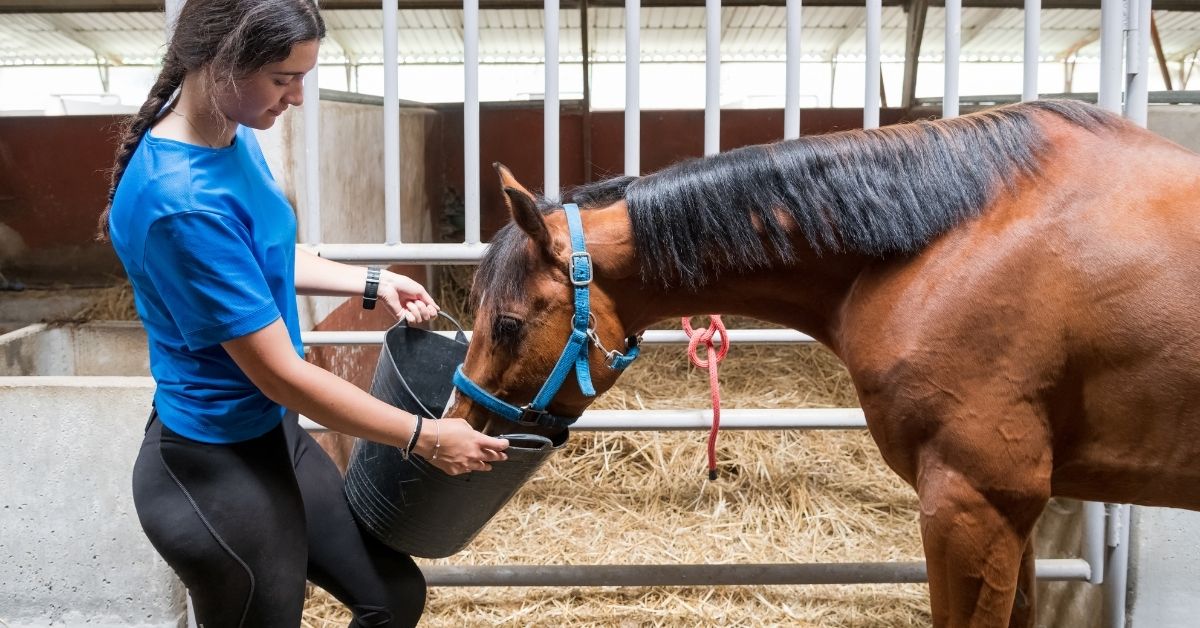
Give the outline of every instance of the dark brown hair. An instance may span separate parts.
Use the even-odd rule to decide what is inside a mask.
[[[116,189],[129,161],[147,130],[153,125],[188,73],[195,71],[212,85],[219,81],[230,82],[248,76],[264,66],[287,58],[295,44],[324,38],[325,25],[313,0],[190,0],[185,2],[176,20],[160,73],[139,111],[124,123],[113,169],[105,208],[100,217],[97,238],[105,241],[108,236],[109,216]]]

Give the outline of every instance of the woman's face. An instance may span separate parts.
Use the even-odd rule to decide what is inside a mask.
[[[217,96],[217,104],[226,117],[244,126],[261,130],[269,129],[280,114],[290,106],[300,106],[303,102],[303,78],[317,63],[319,43],[316,39],[295,44],[287,58],[278,62],[268,64],[246,77],[236,81],[235,87],[223,86]]]

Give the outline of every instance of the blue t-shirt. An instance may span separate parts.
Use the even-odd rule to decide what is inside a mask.
[[[146,134],[132,157],[117,188],[110,216],[110,236],[134,289],[136,308],[148,333],[151,372],[157,384],[154,400],[162,423],[180,435],[203,442],[220,443],[236,442],[260,436],[279,423],[284,409],[264,395],[239,368],[219,343],[258,331],[282,317],[296,352],[302,356],[294,283],[296,221],[293,211],[272,177],[252,130],[239,126],[231,146],[213,149]]]

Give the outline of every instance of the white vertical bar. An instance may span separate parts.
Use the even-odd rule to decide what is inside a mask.
[[[559,65],[559,0],[544,0],[544,40],[545,62],[544,113],[544,178],[543,193],[549,199],[556,200],[559,194],[560,124]]]
[[[303,79],[303,91],[305,104],[302,108],[303,113],[305,145],[306,241],[314,245],[322,241],[320,196],[319,117],[320,109],[319,94],[318,63]]]
[[[182,8],[185,0],[165,0],[164,10],[165,14],[165,31],[166,39],[169,43],[173,33],[175,23]]]
[[[1125,117],[1144,127],[1147,123],[1148,107],[1148,88],[1150,43],[1151,37],[1150,30],[1151,0],[1130,0],[1128,17],[1127,62],[1127,79],[1125,101]]]
[[[1022,101],[1032,101],[1038,99],[1038,78],[1040,54],[1040,20],[1041,0],[1025,0],[1025,20],[1023,70],[1023,84]]]
[[[878,128],[880,119],[880,50],[881,28],[882,0],[866,0],[866,47],[865,90],[863,128],[868,129]]]
[[[401,227],[400,172],[400,137],[398,83],[398,6],[396,0],[382,0],[383,22],[383,56],[384,90],[383,112],[384,120],[384,161],[385,197],[384,201],[385,223],[385,242],[389,244],[400,243],[402,236]]]
[[[720,0],[706,0],[706,101],[704,124],[704,155],[712,155],[720,152],[720,48],[722,24]]]
[[[951,118],[959,115],[959,68],[961,33],[961,0],[945,0],[944,6],[945,10],[944,90],[942,118]]]
[[[1123,5],[1126,0],[1101,0],[1101,31],[1100,46],[1101,50],[1100,79],[1098,98],[1098,106],[1115,113],[1121,113],[1123,22]]]
[[[1128,580],[1130,533],[1131,518],[1129,505],[1107,504],[1108,522],[1108,556],[1105,563],[1104,605],[1101,625],[1107,628],[1123,628],[1127,627],[1126,608]]]
[[[626,48],[625,75],[626,79],[625,132],[624,138],[625,156],[625,176],[640,176],[640,0],[626,0],[625,24]]]
[[[466,244],[476,244],[480,242],[480,137],[478,81],[479,0],[463,0],[464,12],[464,76],[465,86],[464,109],[464,173],[465,229]]]
[[[1083,544],[1082,552],[1083,558],[1090,564],[1091,572],[1088,582],[1094,585],[1102,584],[1104,580],[1105,546],[1105,503],[1088,501],[1083,503],[1084,519]]]
[[[784,139],[794,139],[800,136],[800,114],[799,91],[801,52],[802,12],[802,0],[786,0],[786,68],[785,73],[786,89],[784,119]]]

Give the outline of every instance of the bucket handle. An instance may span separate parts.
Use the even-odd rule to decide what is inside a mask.
[[[398,373],[396,373],[398,379],[406,391],[424,413],[426,417],[436,421],[442,417],[435,416],[421,401],[420,398],[411,388],[404,377]],[[455,340],[464,344],[468,342],[462,325],[454,318],[443,311],[439,311],[438,315],[448,319],[457,329]],[[407,326],[407,320],[401,319],[392,327]]]

